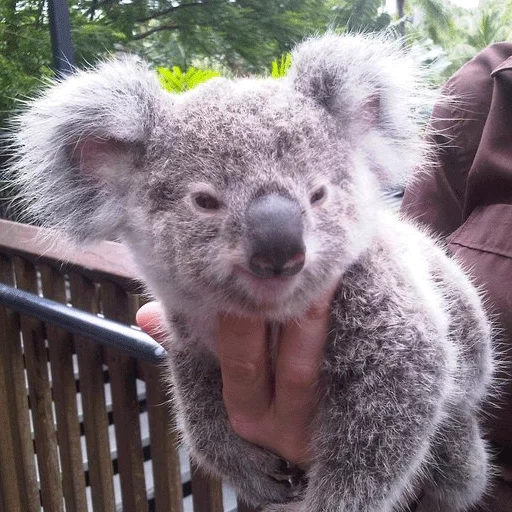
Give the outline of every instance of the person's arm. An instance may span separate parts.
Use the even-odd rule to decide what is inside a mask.
[[[487,306],[499,333],[500,346],[510,355],[512,347],[512,65],[512,43],[499,43],[489,47],[458,71],[447,83],[446,89],[456,100],[449,106],[438,106],[434,109],[432,127],[438,133],[434,135],[435,149],[433,168],[423,174],[406,190],[401,213],[425,226],[432,232],[446,239],[448,249],[469,273],[484,295]],[[488,425],[492,440],[498,447],[512,469],[512,388],[508,375],[500,373],[496,376],[508,385],[501,387],[500,409],[491,409],[489,416],[494,419]]]
[[[499,43],[486,49],[465,65],[447,82],[444,91],[451,97],[451,101],[439,103],[434,109],[429,129],[431,141],[435,144],[431,168],[422,173],[407,187],[402,205],[402,213],[428,227],[433,233],[446,237],[452,233],[463,224],[478,204],[494,202],[501,185],[495,183],[497,168],[492,165],[480,164],[481,160],[488,158],[489,131],[488,120],[494,108],[498,110],[504,107],[496,104],[493,70],[512,55],[512,43]],[[511,132],[509,126],[505,137]],[[512,148],[512,139],[507,142]],[[512,184],[512,174],[508,181]]]

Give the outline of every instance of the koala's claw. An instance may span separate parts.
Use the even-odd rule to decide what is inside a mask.
[[[303,486],[294,486],[290,485],[288,481],[277,481],[273,478],[269,476],[270,482],[267,486],[272,499],[266,501],[271,501],[280,504],[288,503],[297,501],[303,493]]]
[[[276,472],[269,475],[273,480],[279,483],[282,483],[287,486],[290,490],[295,491],[298,495],[305,486],[307,482],[306,472],[299,467],[285,460],[281,459],[279,472]]]
[[[238,442],[238,455],[245,450],[251,450],[251,456],[243,457],[247,461],[251,461],[251,464],[245,464],[241,470],[245,472],[242,479],[239,473],[234,473],[226,466],[224,475],[239,492],[241,496],[249,500],[254,504],[272,503],[281,504],[297,501],[303,495],[307,482],[304,471],[280,458],[268,450],[243,442],[238,438],[234,438],[233,446]]]

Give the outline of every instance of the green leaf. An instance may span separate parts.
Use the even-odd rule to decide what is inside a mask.
[[[193,67],[189,67],[184,73],[179,66],[173,66],[172,69],[161,67],[157,67],[157,72],[161,83],[168,92],[179,93],[192,89],[198,85],[215,77],[221,76],[218,71],[210,69],[200,69]]]
[[[291,56],[290,52],[285,54],[281,55],[280,60],[276,59],[272,62],[271,75],[274,78],[280,78],[284,77],[287,73],[291,65]]]

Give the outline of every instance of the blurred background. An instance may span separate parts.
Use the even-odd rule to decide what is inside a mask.
[[[187,88],[185,75],[190,68],[213,71],[224,75],[264,74],[272,72],[272,62],[283,55],[304,36],[332,29],[339,31],[388,31],[397,36],[402,36],[420,61],[434,65],[434,80],[440,83],[480,49],[493,42],[510,38],[512,31],[512,0],[217,0],[68,0],[70,23],[77,67],[91,64],[115,52],[135,52],[150,60],[155,66],[181,72],[176,85],[168,84],[169,88]],[[48,0],[0,0],[0,129],[18,106],[17,101],[33,94],[42,85],[41,78],[53,76],[48,9]],[[274,62],[274,74],[285,70],[277,69]]]

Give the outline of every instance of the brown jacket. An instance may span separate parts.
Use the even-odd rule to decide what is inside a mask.
[[[406,191],[402,207],[403,211],[447,239],[450,249],[472,274],[485,293],[489,306],[502,330],[501,337],[510,367],[504,370],[502,376],[507,376],[508,381],[502,390],[501,407],[492,409],[488,424],[489,436],[496,451],[502,476],[494,492],[493,502],[487,509],[496,512],[512,511],[512,43],[499,43],[489,47],[460,69],[446,84],[447,91],[459,100],[452,107],[440,106],[434,109],[432,124],[437,133],[434,137],[437,147],[437,165],[432,173],[426,174]]]

